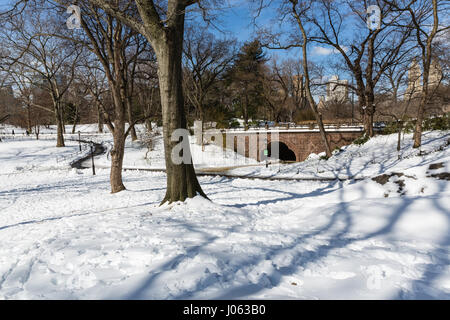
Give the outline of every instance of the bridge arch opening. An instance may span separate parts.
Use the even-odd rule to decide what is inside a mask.
[[[296,156],[294,152],[284,143],[279,141],[273,141],[268,144],[268,157],[271,157],[271,153],[272,143],[275,149],[276,148],[278,144],[279,152],[279,156],[278,158],[283,161],[296,161]]]

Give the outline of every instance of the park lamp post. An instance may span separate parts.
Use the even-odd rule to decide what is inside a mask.
[[[79,132],[78,130],[78,135],[79,149],[80,153],[82,151],[81,142],[80,130]]]
[[[95,170],[94,155],[94,146],[93,142],[91,142],[90,147],[91,153],[92,169],[93,175],[96,175]]]

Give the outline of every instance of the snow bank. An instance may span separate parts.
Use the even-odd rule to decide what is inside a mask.
[[[412,134],[405,134],[402,138],[401,152],[397,152],[397,134],[376,136],[363,145],[358,145],[352,144],[341,148],[339,152],[334,152],[333,156],[327,160],[320,159],[320,155],[311,154],[306,161],[285,165],[279,164],[268,167],[252,167],[238,168],[228,171],[228,173],[238,175],[247,175],[265,177],[271,176],[293,178],[360,178],[371,177],[384,172],[388,172],[397,170],[401,171],[418,166],[422,165],[432,159],[449,157],[449,153],[448,148],[443,152],[437,154],[433,152],[448,145],[450,140],[450,131],[433,131],[424,133],[422,139],[422,147],[419,149],[413,149]],[[422,153],[424,156],[417,156]]]

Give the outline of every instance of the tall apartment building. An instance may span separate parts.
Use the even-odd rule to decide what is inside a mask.
[[[405,99],[409,99],[412,97],[419,95],[422,91],[422,71],[419,63],[415,57],[409,67],[408,74],[408,85],[405,94]],[[429,81],[429,89],[434,88],[439,85],[443,75],[442,69],[438,62],[433,59],[430,66]]]
[[[301,97],[305,97],[304,79],[303,75],[295,75],[291,77],[293,78],[283,77],[287,87],[288,93],[289,96],[294,97],[296,96]],[[286,93],[283,87],[279,86],[278,92],[282,97]]]
[[[344,102],[348,100],[348,80],[339,80],[339,78],[337,75],[333,75],[328,82],[326,89],[326,95],[325,100],[326,102],[331,101],[340,102]]]

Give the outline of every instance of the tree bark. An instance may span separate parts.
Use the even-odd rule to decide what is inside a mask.
[[[111,193],[116,193],[126,189],[122,180],[122,171],[126,136],[125,135],[126,105],[126,88],[120,75],[120,73],[124,71],[120,67],[120,57],[118,49],[115,47],[114,56],[114,71],[116,74],[116,81],[110,80],[110,85],[115,111],[115,115],[114,124],[112,132],[113,136],[113,148],[111,151],[111,166],[110,177]],[[114,46],[118,46],[116,42]]]
[[[31,107],[28,103],[27,105],[27,130],[29,133],[30,134],[32,133],[31,116]]]
[[[55,103],[54,101],[55,108],[54,106],[55,111],[55,115],[57,127],[57,143],[56,147],[65,147],[64,139],[63,132],[64,134],[63,119],[60,101],[56,101]]]
[[[59,107],[61,120],[62,128],[62,133],[65,134],[66,134],[65,119],[64,120],[65,115],[64,114],[64,110],[62,104],[63,103],[59,103]]]
[[[158,76],[159,80],[162,109],[163,127],[163,134],[165,155],[167,178],[167,187],[166,194],[161,204],[166,202],[170,203],[180,201],[200,195],[206,197],[197,179],[192,162],[188,163],[174,164],[171,156],[173,148],[179,143],[171,141],[172,133],[178,128],[186,129],[187,125],[184,108],[184,101],[182,89],[182,68],[181,64],[184,27],[184,12],[176,18],[177,22],[169,32],[165,33],[165,39],[157,43],[156,52],[158,59]]]
[[[365,130],[366,134],[370,137],[374,137],[373,123],[375,108],[374,99],[373,88],[370,87],[371,83],[370,84],[366,84],[366,90],[365,94],[366,98],[365,121]],[[366,79],[369,83],[370,79],[370,78]]]
[[[113,148],[111,151],[111,166],[110,177],[111,193],[116,193],[126,189],[123,183],[122,177],[122,173],[125,143],[126,138],[125,134],[126,102],[124,98],[125,94],[125,87],[119,77],[115,77],[120,80],[115,82],[110,82],[112,96],[115,109],[115,118],[112,132],[113,136]],[[119,67],[120,62],[118,53],[114,55],[115,72],[119,73],[121,69]]]
[[[124,123],[120,121],[115,121],[113,136],[113,141],[114,145],[111,151],[111,166],[110,177],[111,193],[116,193],[126,189],[123,183],[122,178],[122,173],[124,153],[125,143],[125,130]]]
[[[248,123],[248,109],[249,101],[247,92],[247,88],[246,87],[244,97],[245,95],[245,100],[243,108],[244,127],[244,129],[246,132],[249,128]]]

